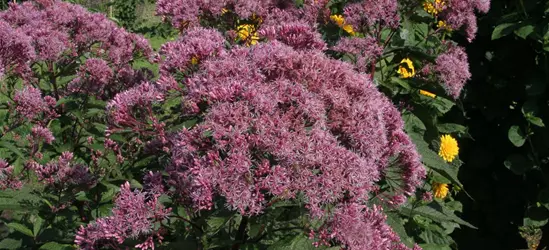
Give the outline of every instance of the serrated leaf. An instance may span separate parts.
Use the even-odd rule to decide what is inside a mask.
[[[41,217],[37,216],[36,215],[33,224],[33,234],[35,237],[39,235],[41,228],[42,230],[42,226],[44,222],[44,221]]]
[[[440,232],[433,231],[431,230],[425,230],[420,233],[419,237],[429,244],[446,245],[450,244],[451,242],[447,237]]]
[[[32,237],[34,236],[33,232],[29,228],[24,225],[19,223],[12,222],[5,225],[9,226],[8,227],[13,229],[28,236]]]
[[[0,141],[0,148],[2,147],[7,149],[15,154],[21,158],[25,158],[25,157],[21,151],[15,146],[13,144],[6,141]]]
[[[525,135],[522,132],[519,126],[515,125],[513,126],[511,126],[508,132],[508,138],[511,142],[511,143],[517,147],[521,147],[525,143],[526,139]]]
[[[62,244],[55,242],[48,242],[41,246],[39,249],[46,250],[67,250],[74,249],[76,248],[71,245],[66,244]]]
[[[415,215],[420,215],[438,222],[447,221],[452,221],[465,226],[476,229],[476,227],[460,218],[454,214],[447,211],[444,213],[432,207],[434,204],[429,204],[431,205],[425,206],[417,207],[413,209],[408,206],[404,206],[399,209],[401,213],[406,216]],[[441,211],[442,209],[440,206],[439,208]]]
[[[0,249],[20,249],[22,245],[22,239],[14,240],[16,239],[7,238],[0,241]]]
[[[403,225],[402,220],[397,214],[393,213],[387,213],[387,217],[386,222],[399,236],[401,240],[405,245],[409,247],[413,247],[414,243],[412,238],[408,236],[408,235]]]

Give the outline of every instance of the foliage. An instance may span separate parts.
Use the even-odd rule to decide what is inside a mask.
[[[457,175],[461,165],[459,143],[470,137],[467,127],[457,123],[464,113],[459,98],[470,75],[466,51],[449,37],[471,41],[476,32],[475,12],[487,12],[489,2],[481,0],[427,1],[292,1],[282,2],[239,0],[213,2],[204,0],[158,1],[157,12],[173,26],[151,31],[168,37],[179,31],[179,39],[165,43],[156,54],[143,37],[119,28],[103,14],[93,14],[76,5],[58,1],[38,0],[13,6],[0,13],[0,54],[2,136],[0,140],[0,207],[6,235],[0,246],[19,248],[61,249],[134,248],[274,249],[345,248],[354,249],[449,249],[458,247],[450,235],[456,228],[476,227],[459,217],[463,207],[454,195],[465,189]],[[116,20],[130,30],[140,30],[134,25],[136,1],[114,1]],[[533,138],[519,127],[508,132],[515,146],[523,146]],[[540,127],[540,115],[527,108],[524,112],[525,123]],[[158,76],[136,66],[148,64],[159,68]],[[515,157],[507,164],[512,169],[523,158]]]

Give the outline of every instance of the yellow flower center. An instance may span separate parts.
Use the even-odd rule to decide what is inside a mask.
[[[440,143],[439,156],[440,156],[447,162],[452,162],[459,153],[459,149],[457,141],[450,135],[443,135],[441,138]]]
[[[397,73],[399,73],[402,78],[410,78],[414,76],[415,74],[415,69],[412,62],[409,58],[404,58],[400,63],[400,65],[397,71]]]
[[[440,183],[436,183],[436,182],[432,184],[432,189],[435,197],[440,199],[444,199],[448,194],[449,191],[448,184]]]
[[[254,45],[258,43],[259,37],[257,33],[256,29],[253,25],[249,24],[242,24],[244,25],[240,25],[237,27],[238,33],[238,37],[241,41],[245,41],[247,46]]]
[[[431,98],[435,98],[436,96],[436,95],[430,92],[424,90],[420,90],[419,92],[420,94]]]
[[[191,65],[197,65],[199,62],[199,58],[197,56],[193,56],[191,59]]]

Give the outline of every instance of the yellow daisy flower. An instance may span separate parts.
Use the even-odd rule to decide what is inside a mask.
[[[253,25],[249,24],[242,24],[244,25],[240,25],[237,27],[238,33],[238,38],[242,41],[246,41],[246,45],[249,46],[257,44],[259,37],[257,33],[256,29]]]
[[[191,59],[191,65],[197,65],[199,62],[199,58],[197,56],[193,56]]]
[[[399,63],[401,64],[396,72],[399,73],[402,78],[410,78],[414,76],[415,74],[415,69],[412,62],[409,58],[405,58]]]
[[[341,15],[331,15],[330,18],[331,20],[349,34],[352,35],[356,34],[355,33],[353,28],[352,25],[348,24],[345,24],[345,20],[343,16]]]
[[[420,89],[419,94],[429,97],[434,98],[436,97],[436,95],[432,93],[425,90],[421,90]]]
[[[443,135],[441,138],[440,143],[439,156],[440,156],[447,162],[452,162],[459,153],[459,149],[457,141],[450,135]]]
[[[444,199],[448,194],[449,191],[448,184],[440,183],[436,183],[436,182],[432,184],[432,189],[435,197],[440,199]]]

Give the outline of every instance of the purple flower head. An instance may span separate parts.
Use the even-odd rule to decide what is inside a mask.
[[[305,23],[296,22],[294,23],[287,23],[280,25],[272,26],[268,26],[261,29],[258,33],[262,36],[267,38],[271,40],[277,40],[296,49],[313,49],[322,50],[326,49],[326,44],[322,39],[321,35],[317,32],[309,25]]]
[[[115,206],[112,211],[112,215],[108,217],[99,219],[85,227],[83,226],[79,229],[76,235],[75,242],[81,249],[97,249],[102,246],[106,246],[120,244],[129,238],[136,238],[140,236],[153,236],[157,234],[155,225],[162,221],[170,214],[171,210],[165,208],[158,200],[158,196],[136,190],[132,191],[128,182],[121,186],[119,194],[115,201]],[[136,247],[143,249],[154,248],[154,244],[148,243],[149,237],[144,244],[140,244]]]
[[[303,195],[312,216],[329,218],[334,215],[325,210],[327,205],[338,206],[343,200],[362,201],[368,200],[371,192],[377,190],[377,182],[382,178],[391,158],[398,161],[403,181],[401,188],[395,194],[399,203],[412,193],[425,176],[425,171],[413,144],[403,130],[403,122],[397,109],[373,84],[368,75],[357,73],[349,64],[330,59],[318,50],[299,50],[275,40],[249,47],[236,47],[219,56],[206,59],[201,63],[200,69],[184,81],[184,113],[201,116],[203,121],[191,129],[184,129],[171,139],[172,165],[166,169],[169,175],[168,183],[182,202],[191,202],[197,210],[212,208],[215,197],[223,197],[227,207],[246,215],[260,214],[273,196],[282,199],[293,199],[299,194]],[[347,245],[347,240],[341,237],[341,241]]]
[[[29,65],[36,57],[35,51],[32,45],[32,38],[20,31],[11,27],[11,25],[3,20],[0,14],[0,44],[3,44],[0,48],[0,57],[2,61],[1,70],[4,74],[13,73],[22,76],[27,76],[31,70]]]
[[[31,86],[28,86],[23,89],[15,92],[14,99],[16,106],[16,111],[22,116],[26,118],[31,120],[35,118],[39,114],[47,109],[49,105],[43,100],[40,90]]]
[[[73,154],[69,152],[63,152],[57,161],[52,161],[44,165],[37,164],[32,164],[32,168],[36,174],[39,180],[47,185],[54,186],[58,188],[67,188],[70,186],[91,187],[95,185],[96,181],[95,179],[87,167],[81,164],[77,164],[73,162]]]
[[[383,26],[386,26],[392,28],[397,28],[401,22],[397,10],[398,5],[396,0],[379,0],[375,1],[371,0],[363,0],[357,3],[352,3],[345,6],[344,9],[345,22],[353,26],[357,30],[361,30],[372,26],[377,23]]]
[[[161,63],[160,69],[161,75],[165,77],[166,74],[182,71],[186,68],[193,64],[193,60],[200,61],[212,56],[221,55],[224,51],[224,37],[217,31],[212,29],[198,28],[191,28],[179,39],[173,42],[169,42],[163,45],[160,51],[160,55],[164,56],[165,58]]]
[[[104,92],[109,86],[113,77],[113,71],[109,66],[107,62],[102,59],[96,58],[91,58],[86,60],[85,64],[81,66],[78,73],[78,77],[73,80],[69,86],[69,90],[73,92],[80,92],[84,93],[95,94],[99,96],[102,96]]]
[[[156,89],[154,85],[144,82],[144,83],[116,95],[107,105],[107,110],[112,124],[124,126],[132,126],[141,124],[143,122],[135,117],[134,108],[140,108],[144,109],[157,102],[162,101],[164,97],[162,93]],[[145,109],[145,114],[147,115],[147,111]]]
[[[13,166],[10,166],[5,160],[0,158],[0,190],[13,189],[18,189],[22,187],[22,184],[20,180],[15,176],[13,172],[14,170]]]
[[[48,144],[51,144],[55,139],[51,131],[47,128],[37,125],[35,125],[31,130],[31,134],[29,140],[30,141],[36,143],[40,142],[44,142]]]
[[[336,208],[334,213],[334,217],[331,222],[332,237],[343,243],[347,248],[352,250],[357,249],[410,249],[402,245],[398,236],[385,222],[386,218],[382,211],[382,208],[375,205],[371,208],[358,204],[352,203],[350,204],[343,204]]]
[[[471,78],[471,74],[469,70],[469,67],[467,55],[463,48],[455,45],[450,45],[446,52],[442,53],[436,60],[436,64],[434,67],[434,69],[437,73],[438,78],[442,81],[442,84],[446,91],[448,95],[452,96],[455,100],[458,98],[465,83]]]
[[[344,53],[348,53],[354,55],[356,59],[355,65],[358,70],[363,72],[363,71],[367,70],[370,65],[370,63],[374,61],[382,55],[383,49],[378,43],[376,39],[371,37],[362,38],[358,37],[343,37],[332,49],[332,50]]]
[[[447,23],[452,29],[458,29],[464,26],[467,38],[471,42],[474,38],[478,29],[477,24],[477,20],[475,14],[475,10],[476,10],[482,13],[487,13],[490,7],[490,0],[453,0],[447,2],[447,7],[441,14],[441,16]]]

